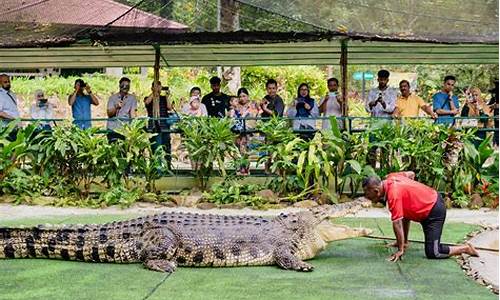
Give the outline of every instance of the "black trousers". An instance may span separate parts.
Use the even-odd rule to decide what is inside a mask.
[[[435,204],[430,212],[428,216],[425,220],[421,222],[425,237],[425,253],[427,258],[432,259],[439,259],[448,258],[450,250],[448,246],[441,244],[440,241],[445,220],[446,216],[446,207],[442,198],[438,192],[437,200]]]

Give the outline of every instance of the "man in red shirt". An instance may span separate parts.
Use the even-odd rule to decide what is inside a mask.
[[[390,173],[384,181],[374,176],[366,178],[363,182],[363,188],[365,193],[365,197],[369,199],[374,203],[378,202],[387,203],[388,208],[391,213],[391,219],[393,223],[393,228],[397,242],[392,246],[397,246],[398,251],[389,257],[389,261],[396,261],[401,259],[405,249],[408,245],[408,233],[411,221],[417,222],[421,223],[425,237],[425,253],[427,258],[432,259],[439,259],[464,253],[474,256],[478,256],[477,252],[471,244],[467,244],[454,246],[448,246],[440,243],[442,231],[446,216],[446,208],[442,197],[433,189],[425,185],[414,180],[415,174],[412,172]]]

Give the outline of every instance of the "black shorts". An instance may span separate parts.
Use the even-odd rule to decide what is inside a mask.
[[[428,216],[425,220],[421,222],[425,237],[425,253],[427,258],[434,259],[448,258],[450,253],[449,247],[440,243],[443,228],[446,216],[446,207],[442,198],[438,192],[437,200],[430,212]]]

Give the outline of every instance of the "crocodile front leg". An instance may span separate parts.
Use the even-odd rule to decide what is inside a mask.
[[[293,270],[305,272],[311,272],[314,268],[313,266],[307,263],[302,261],[293,255],[288,247],[283,246],[278,248],[274,252],[274,259],[276,264],[282,268],[288,270]]]
[[[149,269],[155,271],[161,272],[172,273],[175,271],[177,266],[175,262],[169,260],[163,259],[151,259],[144,262],[144,266]]]
[[[141,253],[141,259],[143,262],[145,267],[153,271],[173,273],[176,269],[177,265],[173,259],[175,258],[175,254],[179,244],[179,238],[168,228],[162,227],[164,228],[157,228],[145,229],[142,236],[143,246]]]

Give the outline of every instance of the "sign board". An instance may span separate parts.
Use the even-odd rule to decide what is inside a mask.
[[[355,72],[353,75],[353,79],[356,80],[362,80],[364,74],[364,79],[366,80],[370,80],[374,79],[374,74],[370,72]]]

